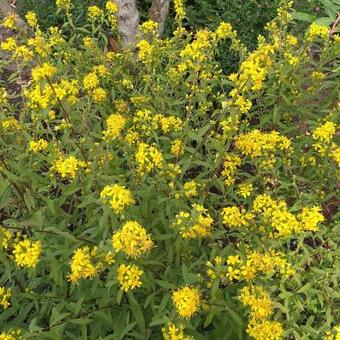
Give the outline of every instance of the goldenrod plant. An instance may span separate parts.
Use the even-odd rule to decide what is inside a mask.
[[[339,135],[339,73],[340,37],[333,27],[314,23],[298,36],[291,32],[293,5],[292,1],[283,1],[274,20],[265,25],[269,37],[259,36],[256,49],[249,51],[230,22],[223,22],[214,30],[187,31],[182,21],[186,14],[185,2],[174,0],[177,25],[171,37],[160,39],[155,21],[141,23],[135,50],[120,48],[116,22],[117,6],[111,1],[101,8],[93,5],[88,8],[88,22],[83,26],[74,25],[72,0],[57,0],[56,4],[66,20],[63,26],[42,30],[34,12],[27,13],[26,20],[32,32],[11,36],[0,45],[10,58],[2,64],[14,63],[16,70],[0,88],[0,262],[0,339],[259,339],[339,339],[339,263],[337,244],[339,240],[338,181],[340,158]],[[231,50],[240,57],[236,73],[225,73],[217,59],[223,41],[229,41]],[[107,31],[116,38],[118,49],[108,49]],[[15,22],[7,17],[1,25],[15,32]],[[28,69],[29,77],[23,78],[23,71]]]

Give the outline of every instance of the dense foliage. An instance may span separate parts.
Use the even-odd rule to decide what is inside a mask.
[[[25,18],[35,34],[27,37],[13,36],[1,43],[0,48],[11,56],[1,64],[14,63],[17,69],[8,79],[8,89],[0,87],[0,208],[1,218],[0,239],[0,339],[163,339],[332,339],[339,336],[337,305],[339,272],[337,253],[339,215],[337,178],[339,174],[340,150],[337,130],[339,125],[339,72],[340,38],[336,27],[311,23],[301,37],[291,34],[293,2],[283,2],[277,11],[276,18],[265,26],[268,38],[259,35],[256,48],[250,52],[230,24],[222,21],[215,30],[201,29],[190,33],[183,25],[185,10],[180,0],[175,1],[176,27],[170,38],[160,39],[156,33],[156,23],[149,21],[143,22],[136,51],[124,50],[107,51],[107,30],[116,38],[116,5],[110,1],[104,7],[90,6],[87,11],[87,23],[78,28],[72,14],[76,5],[67,0],[57,0],[56,4],[65,23],[61,28],[40,29],[35,13],[29,12]],[[228,75],[221,67],[218,56],[226,41],[239,59],[238,71]],[[1,25],[15,31],[13,17],[7,17]],[[22,77],[26,68],[31,69],[28,81]]]

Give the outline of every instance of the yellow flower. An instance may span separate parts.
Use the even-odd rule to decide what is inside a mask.
[[[136,265],[129,265],[121,264],[118,269],[117,272],[117,278],[120,284],[121,288],[122,289],[126,292],[135,288],[140,287],[141,287],[142,283],[141,278],[143,271]]]
[[[107,129],[103,131],[103,138],[106,142],[107,141],[117,138],[120,134],[126,123],[127,119],[123,115],[119,114],[113,114],[108,117],[106,121],[107,127]]]
[[[340,147],[337,147],[335,145],[332,149],[331,154],[331,158],[336,162],[338,167],[340,167]]]
[[[241,134],[235,138],[235,146],[243,155],[248,156],[252,158],[263,156],[267,156],[274,153],[278,151],[289,151],[291,148],[291,141],[287,137],[279,135],[278,131],[273,131],[269,133],[263,133],[256,129],[250,132],[245,134]]]
[[[12,235],[10,231],[5,228],[1,226],[0,227],[0,244],[3,249],[7,249],[9,244],[9,242],[12,237]]]
[[[163,156],[159,150],[154,146],[149,145],[145,143],[139,143],[137,147],[137,151],[135,155],[135,157],[137,164],[137,172],[141,175],[152,172],[155,169],[162,169],[163,167]]]
[[[165,340],[194,340],[194,338],[190,336],[186,336],[184,333],[184,327],[181,323],[178,328],[173,322],[168,322],[165,327],[162,328],[162,332],[163,338]]]
[[[99,264],[94,265],[93,261],[97,254],[96,246],[92,251],[88,246],[84,246],[86,247],[79,248],[75,250],[70,263],[71,271],[69,276],[69,280],[73,283],[77,283],[81,278],[87,279],[95,277],[98,274]]]
[[[42,250],[41,243],[40,241],[32,241],[27,238],[25,240],[19,241],[15,244],[13,252],[15,261],[19,266],[24,267],[30,267],[34,268],[36,265],[39,259]]]
[[[11,297],[12,293],[12,292],[11,288],[6,289],[5,287],[0,287],[0,306],[1,304],[3,308],[6,309],[10,306],[9,298]]]
[[[166,117],[162,117],[160,118],[160,122],[161,128],[164,134],[166,134],[170,132],[170,131],[174,131],[177,132],[181,130],[183,123],[183,121],[178,117],[173,116],[170,116]]]
[[[241,288],[241,293],[240,298],[244,305],[249,306],[251,311],[251,317],[257,319],[267,319],[272,313],[273,305],[272,307],[272,302],[269,296],[262,287],[258,286],[252,286],[248,287]]]
[[[112,13],[110,14],[114,14],[118,11],[118,7],[116,3],[111,0],[109,0],[110,1],[106,2],[106,5],[105,6],[108,12]]]
[[[312,231],[317,231],[317,225],[325,220],[325,218],[321,213],[321,208],[316,206],[311,208],[304,207],[301,212],[297,217],[300,223],[300,228],[301,230]]]
[[[4,50],[11,51],[12,51],[16,49],[16,42],[15,38],[11,37],[8,38],[0,43],[0,48]]]
[[[152,32],[150,33],[155,33],[157,31],[158,27],[158,23],[153,21],[154,20],[149,20],[141,24],[141,31],[145,34]]]
[[[198,195],[197,188],[197,184],[195,180],[192,180],[185,183],[184,183],[183,187],[185,196],[190,197],[194,197]]]
[[[2,22],[2,26],[9,29],[15,29],[16,27],[15,23],[16,17],[17,16],[13,13],[10,14],[4,18]]]
[[[56,5],[57,7],[65,10],[69,10],[71,4],[71,0],[56,0]]]
[[[183,141],[179,140],[181,139],[175,139],[171,144],[171,150],[170,150],[172,154],[173,154],[177,157],[178,157],[184,154],[184,146]]]
[[[92,90],[91,95],[92,100],[96,103],[100,103],[106,100],[107,96],[107,91],[104,89],[100,87],[99,87]]]
[[[238,207],[234,206],[233,207],[229,207],[223,208],[222,214],[223,222],[226,226],[234,228],[243,227],[248,227],[250,223],[250,221],[254,218],[253,214],[249,213],[247,213],[243,210],[240,210]]]
[[[26,46],[22,45],[23,46],[18,46],[15,50],[13,56],[14,59],[21,58],[25,61],[27,61],[31,60],[33,56],[33,52]]]
[[[233,38],[236,36],[236,32],[234,32],[231,24],[230,23],[222,22],[221,22],[217,28],[215,32],[216,36],[218,39]]]
[[[42,79],[50,78],[51,77],[57,72],[57,68],[47,63],[43,63],[41,66],[37,66],[33,69],[31,73],[33,80],[37,82]]]
[[[96,88],[99,84],[99,79],[96,73],[95,72],[91,72],[86,75],[83,80],[83,85],[85,90],[90,90]]]
[[[128,221],[123,225],[122,229],[114,234],[112,238],[112,244],[114,248],[118,251],[122,251],[126,253],[130,257],[136,258],[140,256],[145,253],[150,251],[153,245],[153,241],[151,240],[150,236],[147,232],[138,222],[134,221]]]
[[[226,185],[230,185],[234,183],[235,180],[234,177],[235,174],[238,166],[241,165],[242,161],[240,157],[231,153],[227,153],[225,157],[224,167],[222,172],[221,174],[227,178],[224,181]]]
[[[198,289],[192,287],[186,286],[173,292],[172,297],[173,302],[176,308],[178,313],[181,318],[188,318],[192,317],[196,313],[197,313],[200,307],[201,302],[200,301],[200,293]]]
[[[44,139],[40,139],[36,141],[30,141],[29,146],[29,150],[34,152],[37,153],[46,149],[47,149],[48,145],[48,142]]]
[[[281,323],[277,321],[263,320],[251,319],[248,324],[247,331],[247,332],[250,336],[256,340],[269,340],[267,339],[276,340],[281,340],[283,337],[283,328]]]
[[[32,26],[30,27],[34,28],[38,26],[38,22],[37,17],[35,12],[31,11],[29,11],[25,16],[25,18],[29,26]]]
[[[87,166],[86,162],[78,160],[76,157],[72,156],[64,157],[65,156],[61,156],[56,160],[54,161],[52,166],[51,169],[60,174],[61,177],[64,178],[75,179],[77,173],[80,168],[86,168]]]
[[[20,130],[21,128],[21,126],[19,122],[14,118],[10,118],[5,120],[1,123],[3,129],[6,130]]]
[[[311,24],[306,34],[307,36],[307,41],[312,42],[316,40],[316,38],[327,39],[329,35],[330,30],[328,26],[322,26],[314,23],[312,24]]]
[[[109,185],[105,186],[103,190],[101,191],[100,196],[104,201],[104,202],[108,201],[115,213],[120,214],[118,213],[122,213],[126,206],[133,204],[135,202],[132,195],[130,191],[123,186],[117,185],[119,184],[115,184],[113,185]]]
[[[253,190],[253,185],[250,183],[243,183],[238,186],[238,193],[241,197],[246,198],[250,196]]]
[[[190,213],[184,211],[180,211],[176,216],[176,219],[173,225],[174,228],[179,229],[179,234],[184,238],[192,238],[190,239],[209,237],[212,231],[213,220],[210,215],[205,208],[201,205],[197,204],[193,204],[192,209]]]
[[[182,21],[186,15],[183,3],[183,0],[174,0],[174,6],[176,15],[176,19],[179,21]]]
[[[138,55],[139,59],[145,62],[151,61],[151,57],[153,52],[153,47],[149,42],[145,40],[142,40],[138,42],[136,46],[137,46],[138,50]]]
[[[312,138],[317,142],[313,144],[313,148],[323,156],[327,154],[328,149],[332,146],[331,142],[336,132],[336,126],[333,122],[329,121],[328,121],[322,125],[320,125],[314,130],[312,134]]]
[[[93,21],[103,16],[103,12],[99,7],[95,6],[91,6],[89,7],[88,8],[88,19],[91,21]]]
[[[17,337],[19,336],[15,333],[17,332],[11,331],[13,332],[1,332],[0,335],[0,340],[18,340],[23,338],[21,337]]]
[[[311,75],[312,79],[316,81],[320,81],[324,79],[325,79],[326,75],[324,73],[316,71],[313,71]]]

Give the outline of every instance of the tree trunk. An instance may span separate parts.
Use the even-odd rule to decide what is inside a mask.
[[[19,31],[27,31],[30,29],[29,28],[25,21],[17,14],[15,10],[10,4],[8,0],[0,0],[0,18],[3,18],[11,14],[15,14],[15,16],[16,26]]]
[[[169,8],[170,0],[153,0],[150,10],[149,15],[150,19],[158,23],[158,29],[160,36],[163,32],[165,23]]]
[[[124,48],[134,49],[137,41],[137,36],[139,32],[139,12],[136,6],[135,0],[114,0],[118,6],[117,21],[118,34],[119,33]]]

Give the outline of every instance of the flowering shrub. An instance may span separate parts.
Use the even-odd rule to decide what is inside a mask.
[[[336,227],[339,220],[336,177],[339,173],[340,155],[337,132],[339,113],[339,66],[340,38],[335,29],[312,24],[301,38],[290,34],[292,3],[283,2],[275,20],[267,24],[268,38],[260,36],[256,50],[248,51],[229,23],[221,23],[215,31],[204,29],[189,34],[180,24],[186,12],[182,1],[175,0],[178,26],[170,39],[159,40],[154,22],[142,23],[136,50],[107,51],[104,29],[116,36],[116,6],[111,1],[103,8],[89,6],[87,26],[77,28],[72,21],[72,3],[67,0],[57,0],[56,4],[65,14],[65,26],[42,32],[33,12],[25,17],[33,32],[29,37],[13,36],[1,43],[1,49],[8,52],[18,69],[7,81],[14,87],[0,89],[0,141],[1,267],[0,271],[1,339],[33,338],[38,339],[143,339],[152,337],[170,339],[315,339],[338,337],[337,288],[339,270]],[[237,74],[225,74],[216,60],[220,44],[229,39],[231,48],[240,58]],[[21,70],[32,67],[29,82],[21,78]],[[63,35],[63,29],[74,30],[70,39]]]

